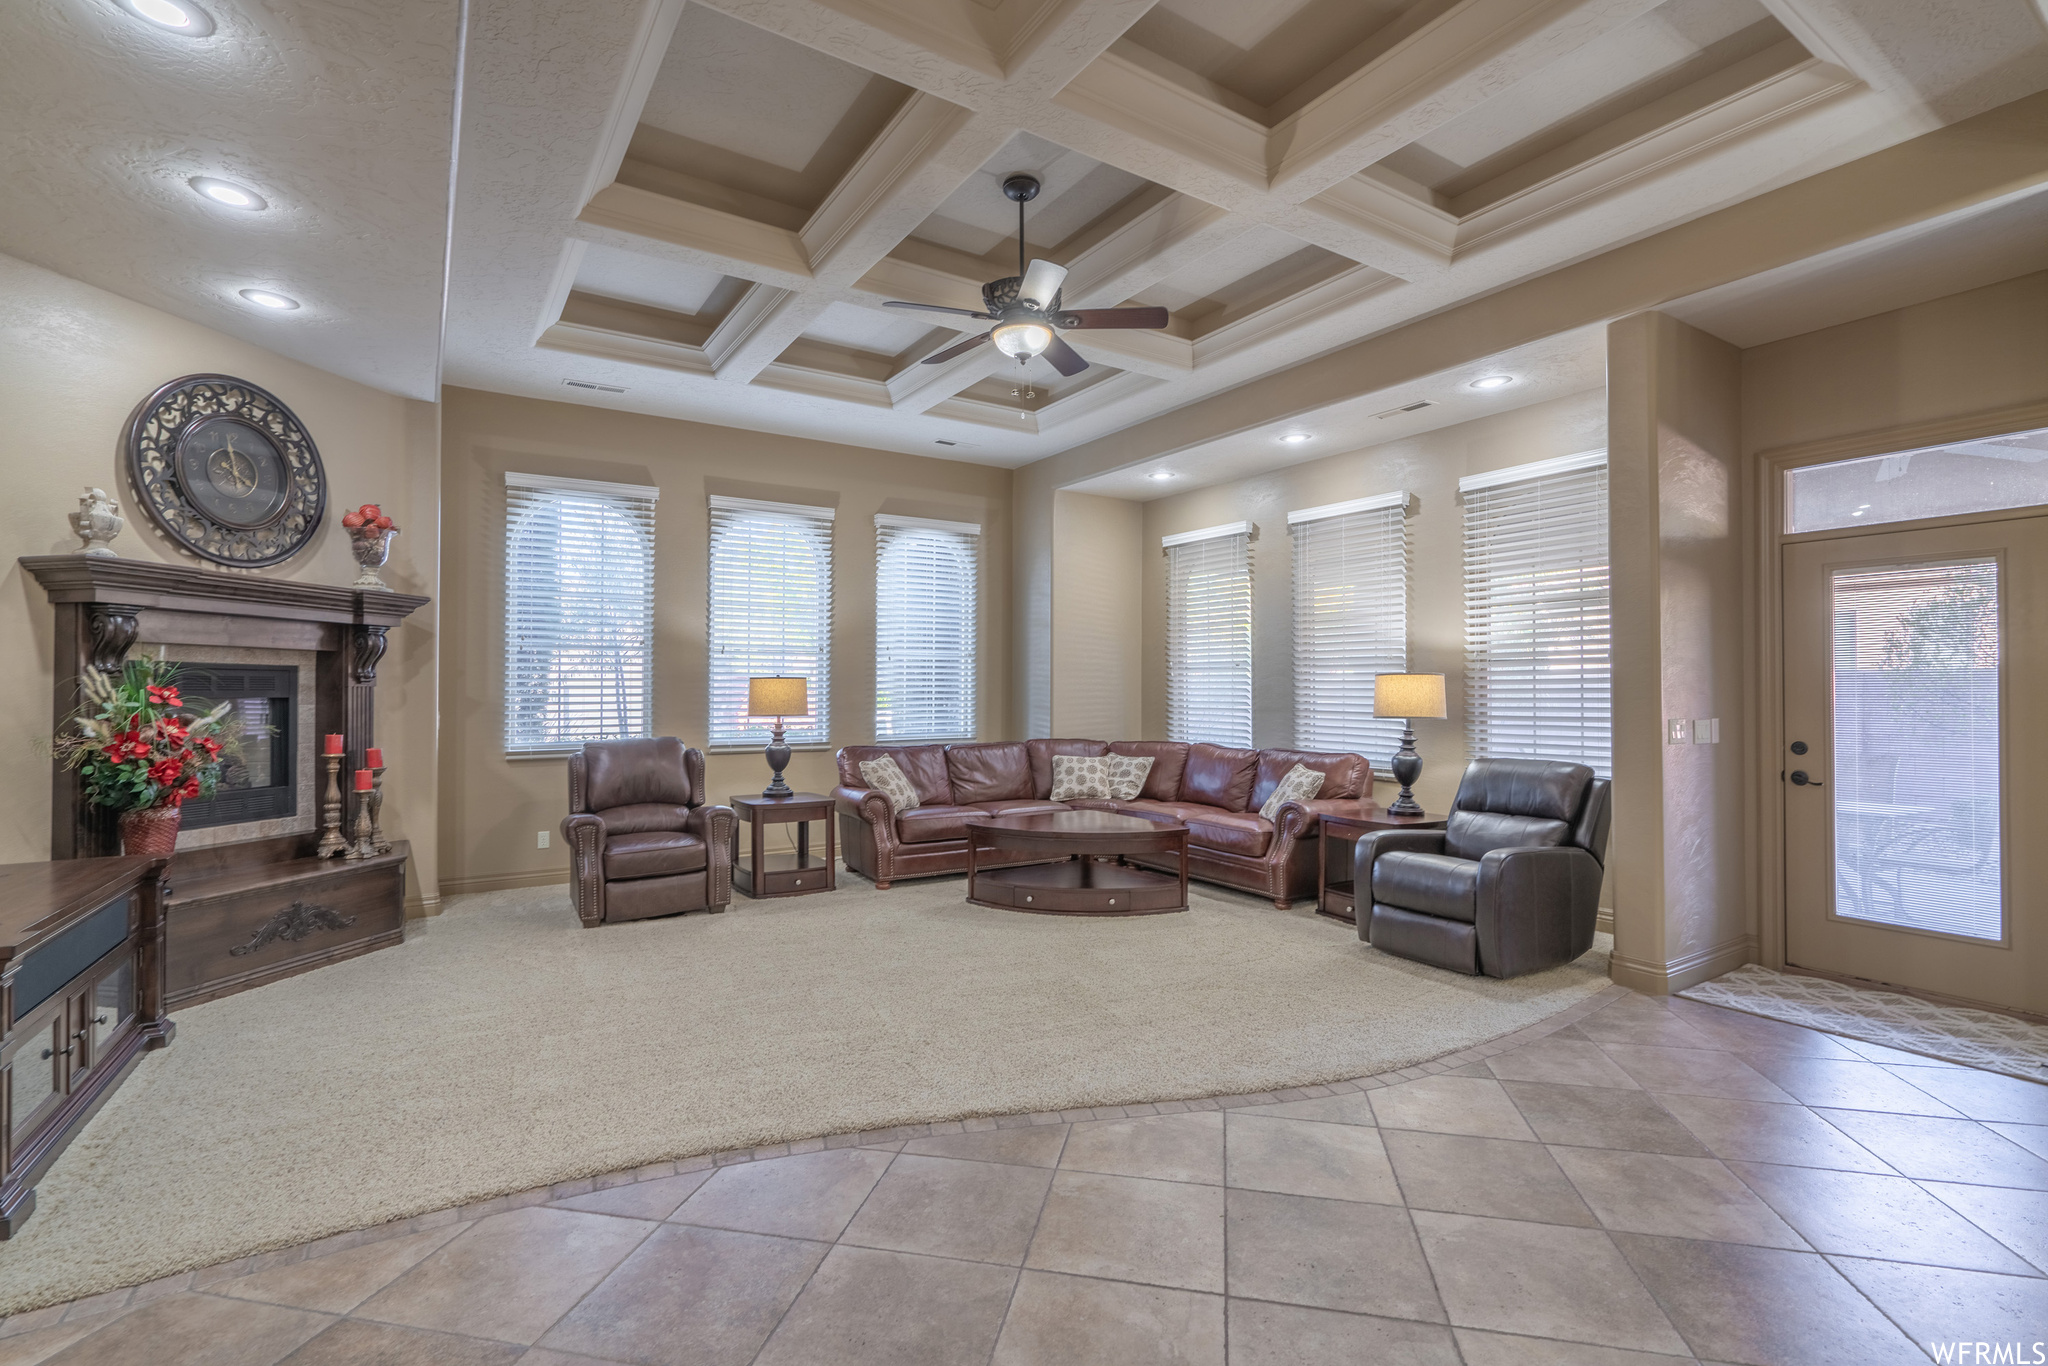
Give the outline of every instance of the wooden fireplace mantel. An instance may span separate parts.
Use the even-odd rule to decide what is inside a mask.
[[[19,564],[43,586],[56,612],[56,664],[53,694],[53,728],[77,704],[79,680],[89,671],[119,672],[137,638],[167,643],[313,651],[319,656],[315,685],[316,733],[344,733],[348,772],[361,766],[363,752],[374,745],[374,695],[377,665],[387,649],[387,631],[429,601],[428,597],[197,569],[181,565],[75,554],[21,557]],[[60,767],[53,773],[52,858],[113,855],[112,824],[80,801],[76,775]]]
[[[43,586],[56,614],[52,730],[78,705],[80,680],[91,671],[118,673],[136,642],[307,651],[316,655],[313,695],[316,734],[343,733],[346,772],[359,768],[375,739],[375,685],[389,630],[431,600],[420,596],[193,568],[186,565],[76,554],[20,557],[19,564]],[[317,831],[180,852],[169,870],[169,999],[172,1005],[205,999],[402,940],[405,845],[399,841],[391,855],[357,861],[313,861]],[[51,857],[58,860],[114,855],[120,850],[112,815],[84,802],[76,773],[53,761]]]

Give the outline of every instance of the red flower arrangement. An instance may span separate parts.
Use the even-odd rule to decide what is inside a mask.
[[[171,678],[176,666],[160,660],[130,660],[117,678],[91,671],[81,684],[82,702],[57,735],[53,748],[63,762],[79,771],[85,797],[90,803],[124,813],[181,806],[184,801],[213,795],[220,781],[223,754],[231,745],[218,734],[232,706],[226,702],[201,715],[193,715]]]

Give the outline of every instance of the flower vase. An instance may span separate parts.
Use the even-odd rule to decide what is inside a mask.
[[[380,530],[363,527],[349,529],[354,558],[360,568],[358,575],[351,586],[357,589],[389,590],[377,571],[387,562],[390,551],[390,541],[397,531],[396,527]]]
[[[173,854],[182,820],[182,808],[178,806],[157,806],[121,812],[117,824],[123,853],[128,856],[168,856]]]

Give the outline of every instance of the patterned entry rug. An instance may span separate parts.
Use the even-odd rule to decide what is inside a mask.
[[[1686,998],[2034,1081],[2048,1081],[2048,1028],[1993,1012],[1935,1003],[1901,993],[1865,988],[1818,978],[1789,974],[1751,964],[1677,994]]]

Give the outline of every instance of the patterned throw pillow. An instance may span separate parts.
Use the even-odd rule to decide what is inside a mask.
[[[1259,811],[1260,816],[1269,821],[1274,820],[1281,806],[1290,801],[1307,801],[1313,799],[1322,787],[1326,775],[1297,763],[1282,779]]]
[[[861,774],[871,788],[883,792],[889,799],[893,814],[900,814],[920,805],[919,794],[892,756],[884,756],[879,758],[861,761],[859,765]]]
[[[1112,775],[1109,765],[1114,756],[1089,756],[1055,755],[1052,759],[1052,781],[1049,793],[1049,800],[1060,801],[1084,799],[1107,800],[1112,796]]]
[[[1136,756],[1111,754],[1104,757],[1110,766],[1110,799],[1120,801],[1137,800],[1154,761],[1154,756]]]

